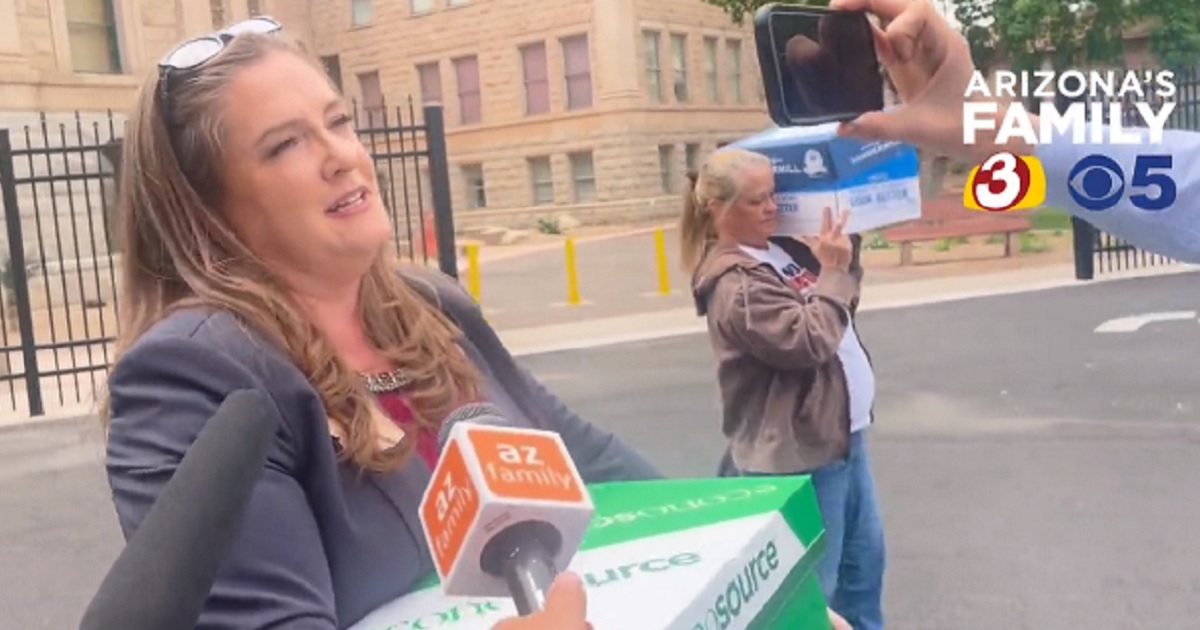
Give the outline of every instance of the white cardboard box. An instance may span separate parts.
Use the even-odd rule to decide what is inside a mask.
[[[584,578],[588,600],[588,618],[596,630],[830,630],[825,601],[815,567],[826,546],[823,523],[809,476],[753,477],[615,482],[590,486],[597,512],[584,544],[568,566]],[[459,630],[491,630],[500,620],[517,615],[509,597],[447,597],[433,576],[408,594],[386,604],[351,626],[351,630],[431,630],[438,627]]]
[[[919,177],[919,159],[914,146],[897,142],[866,142],[836,135],[836,123],[807,127],[773,128],[728,145],[760,153],[770,158],[774,167],[779,216],[776,235],[813,235],[819,231],[822,212],[825,207],[832,208],[835,218],[840,210],[851,210],[846,233],[859,233],[919,218],[921,213],[921,195]]]

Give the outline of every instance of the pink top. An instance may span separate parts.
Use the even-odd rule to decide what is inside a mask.
[[[416,452],[430,469],[434,468],[439,455],[438,436],[434,430],[423,427],[419,429],[415,426],[412,412],[401,391],[393,391],[378,394],[377,398],[382,408],[398,426],[408,434],[416,433]]]

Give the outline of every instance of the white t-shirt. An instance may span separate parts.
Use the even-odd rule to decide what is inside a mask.
[[[839,346],[838,353],[847,380],[850,400],[851,431],[855,432],[869,426],[875,393],[875,379],[872,368],[852,322],[851,321]],[[801,266],[785,251],[775,243],[770,243],[767,250],[742,245],[742,249],[755,258],[771,265],[784,280],[805,297],[817,279],[817,275]]]

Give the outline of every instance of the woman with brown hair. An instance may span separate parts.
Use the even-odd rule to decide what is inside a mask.
[[[458,283],[432,271],[399,265],[388,252],[392,235],[370,156],[356,135],[346,103],[317,64],[280,36],[277,22],[261,16],[179,46],[145,80],[127,127],[121,193],[121,329],[105,407],[108,475],[120,524],[127,537],[136,529],[207,420],[230,392],[246,389],[261,391],[280,417],[280,428],[235,542],[202,613],[201,628],[346,628],[434,571],[416,510],[438,454],[437,429],[450,410],[483,399],[499,407],[514,424],[558,431],[587,482],[657,477],[653,467],[614,437],[578,418],[515,362]]]
[[[773,166],[769,158],[754,152],[728,146],[707,159],[685,193],[681,227],[682,257],[692,275],[692,290],[699,315],[706,316],[723,406],[722,429],[731,444],[723,473],[747,475],[810,475],[824,523],[827,547],[816,568],[830,606],[857,630],[882,630],[882,587],[885,557],[883,528],[876,501],[864,433],[873,420],[874,373],[854,326],[863,272],[859,260],[861,237],[843,234],[848,214],[835,219],[827,208],[819,235],[799,239],[775,236],[777,215]]]

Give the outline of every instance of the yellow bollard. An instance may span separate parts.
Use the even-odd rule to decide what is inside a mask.
[[[655,231],[655,239],[656,259],[658,272],[659,290],[659,295],[669,295],[671,291],[670,286],[669,272],[665,240],[665,233],[664,229],[660,228]]]
[[[467,258],[467,283],[469,292],[477,304],[481,304],[481,279],[479,263],[479,245],[476,243],[469,243],[464,246]]]
[[[565,241],[565,262],[567,278],[567,304],[571,306],[578,306],[581,302],[579,291],[576,263],[574,244],[574,239],[569,237]]]

